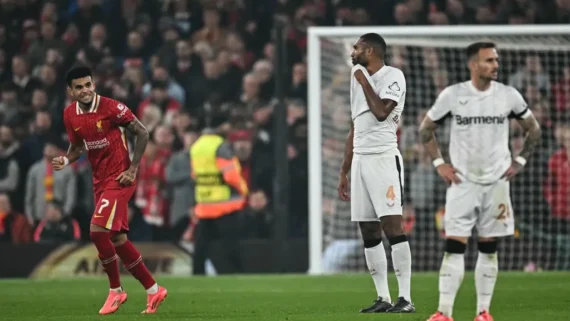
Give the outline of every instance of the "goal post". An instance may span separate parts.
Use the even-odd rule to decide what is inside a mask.
[[[441,219],[446,189],[434,174],[433,167],[426,166],[426,156],[413,136],[420,118],[444,86],[470,79],[463,51],[468,44],[478,41],[492,41],[497,44],[501,61],[499,81],[514,85],[529,101],[529,106],[541,115],[539,121],[549,122],[553,127],[570,112],[570,25],[480,25],[474,26],[337,27],[310,27],[308,33],[308,139],[309,161],[309,274],[364,271],[364,257],[357,224],[350,222],[350,206],[336,199],[336,185],[344,151],[344,143],[350,124],[349,86],[352,44],[363,34],[372,32],[380,34],[388,42],[387,64],[404,69],[407,83],[407,97],[400,129],[399,142],[401,151],[412,155],[405,167],[406,182],[405,191],[412,196],[405,197],[408,215],[415,270],[434,270],[438,268],[442,250]],[[517,237],[501,244],[500,251],[505,251],[500,264],[507,269],[518,270],[531,264],[549,269],[570,268],[570,238],[561,232],[570,221],[561,219],[559,214],[554,214],[552,199],[546,200],[544,188],[548,160],[560,147],[559,136],[543,138],[542,157],[536,157],[532,170],[521,179],[524,183],[513,183],[511,189],[517,223]],[[568,97],[567,110],[560,110],[560,97]],[[532,76],[525,78],[525,64],[533,64]],[[513,138],[510,149],[520,149],[520,141]],[[555,86],[568,76],[568,88]],[[438,136],[445,145],[445,125]],[[537,57],[538,61],[527,61],[529,57]],[[472,267],[473,256],[466,264]],[[518,131],[513,124],[511,134]],[[537,202],[527,204],[530,197]]]

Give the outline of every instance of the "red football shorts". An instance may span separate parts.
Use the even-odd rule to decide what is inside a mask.
[[[128,212],[128,204],[134,193],[136,188],[136,184],[129,186],[114,186],[95,193],[96,208],[91,220],[91,224],[99,226],[112,231],[121,232],[125,232],[129,231]]]

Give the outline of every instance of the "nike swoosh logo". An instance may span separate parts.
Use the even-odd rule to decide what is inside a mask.
[[[468,102],[468,100],[464,101],[460,101],[460,104],[463,105],[467,104]]]
[[[81,127],[77,127],[79,128],[74,128],[74,131],[78,131]]]

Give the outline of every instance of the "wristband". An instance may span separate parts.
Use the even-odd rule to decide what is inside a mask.
[[[518,156],[515,158],[515,162],[519,163],[521,166],[525,166],[527,162],[527,161],[524,157],[520,156]]]
[[[63,156],[64,167],[65,165],[66,167],[69,163],[69,159],[65,156]]]
[[[436,168],[445,163],[445,162],[442,158],[438,158],[434,160],[433,161],[432,163],[435,168]]]

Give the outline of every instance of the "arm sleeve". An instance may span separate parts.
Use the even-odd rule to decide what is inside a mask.
[[[525,119],[533,114],[528,107],[528,106],[522,95],[520,94],[518,90],[513,87],[508,87],[507,96],[507,100],[511,107],[511,115],[510,113],[511,118],[521,119]]]
[[[432,121],[436,122],[444,118],[451,113],[451,99],[450,87],[447,87],[439,94],[436,100],[430,109],[427,113],[427,117],[429,117]]]
[[[122,126],[126,125],[135,119],[136,117],[128,107],[122,103],[113,101],[111,104],[110,109],[112,119],[117,125]]]
[[[404,75],[400,70],[393,70],[388,76],[385,81],[382,85],[378,92],[381,99],[389,99],[394,101],[399,102],[404,95],[406,91],[406,83]]]

